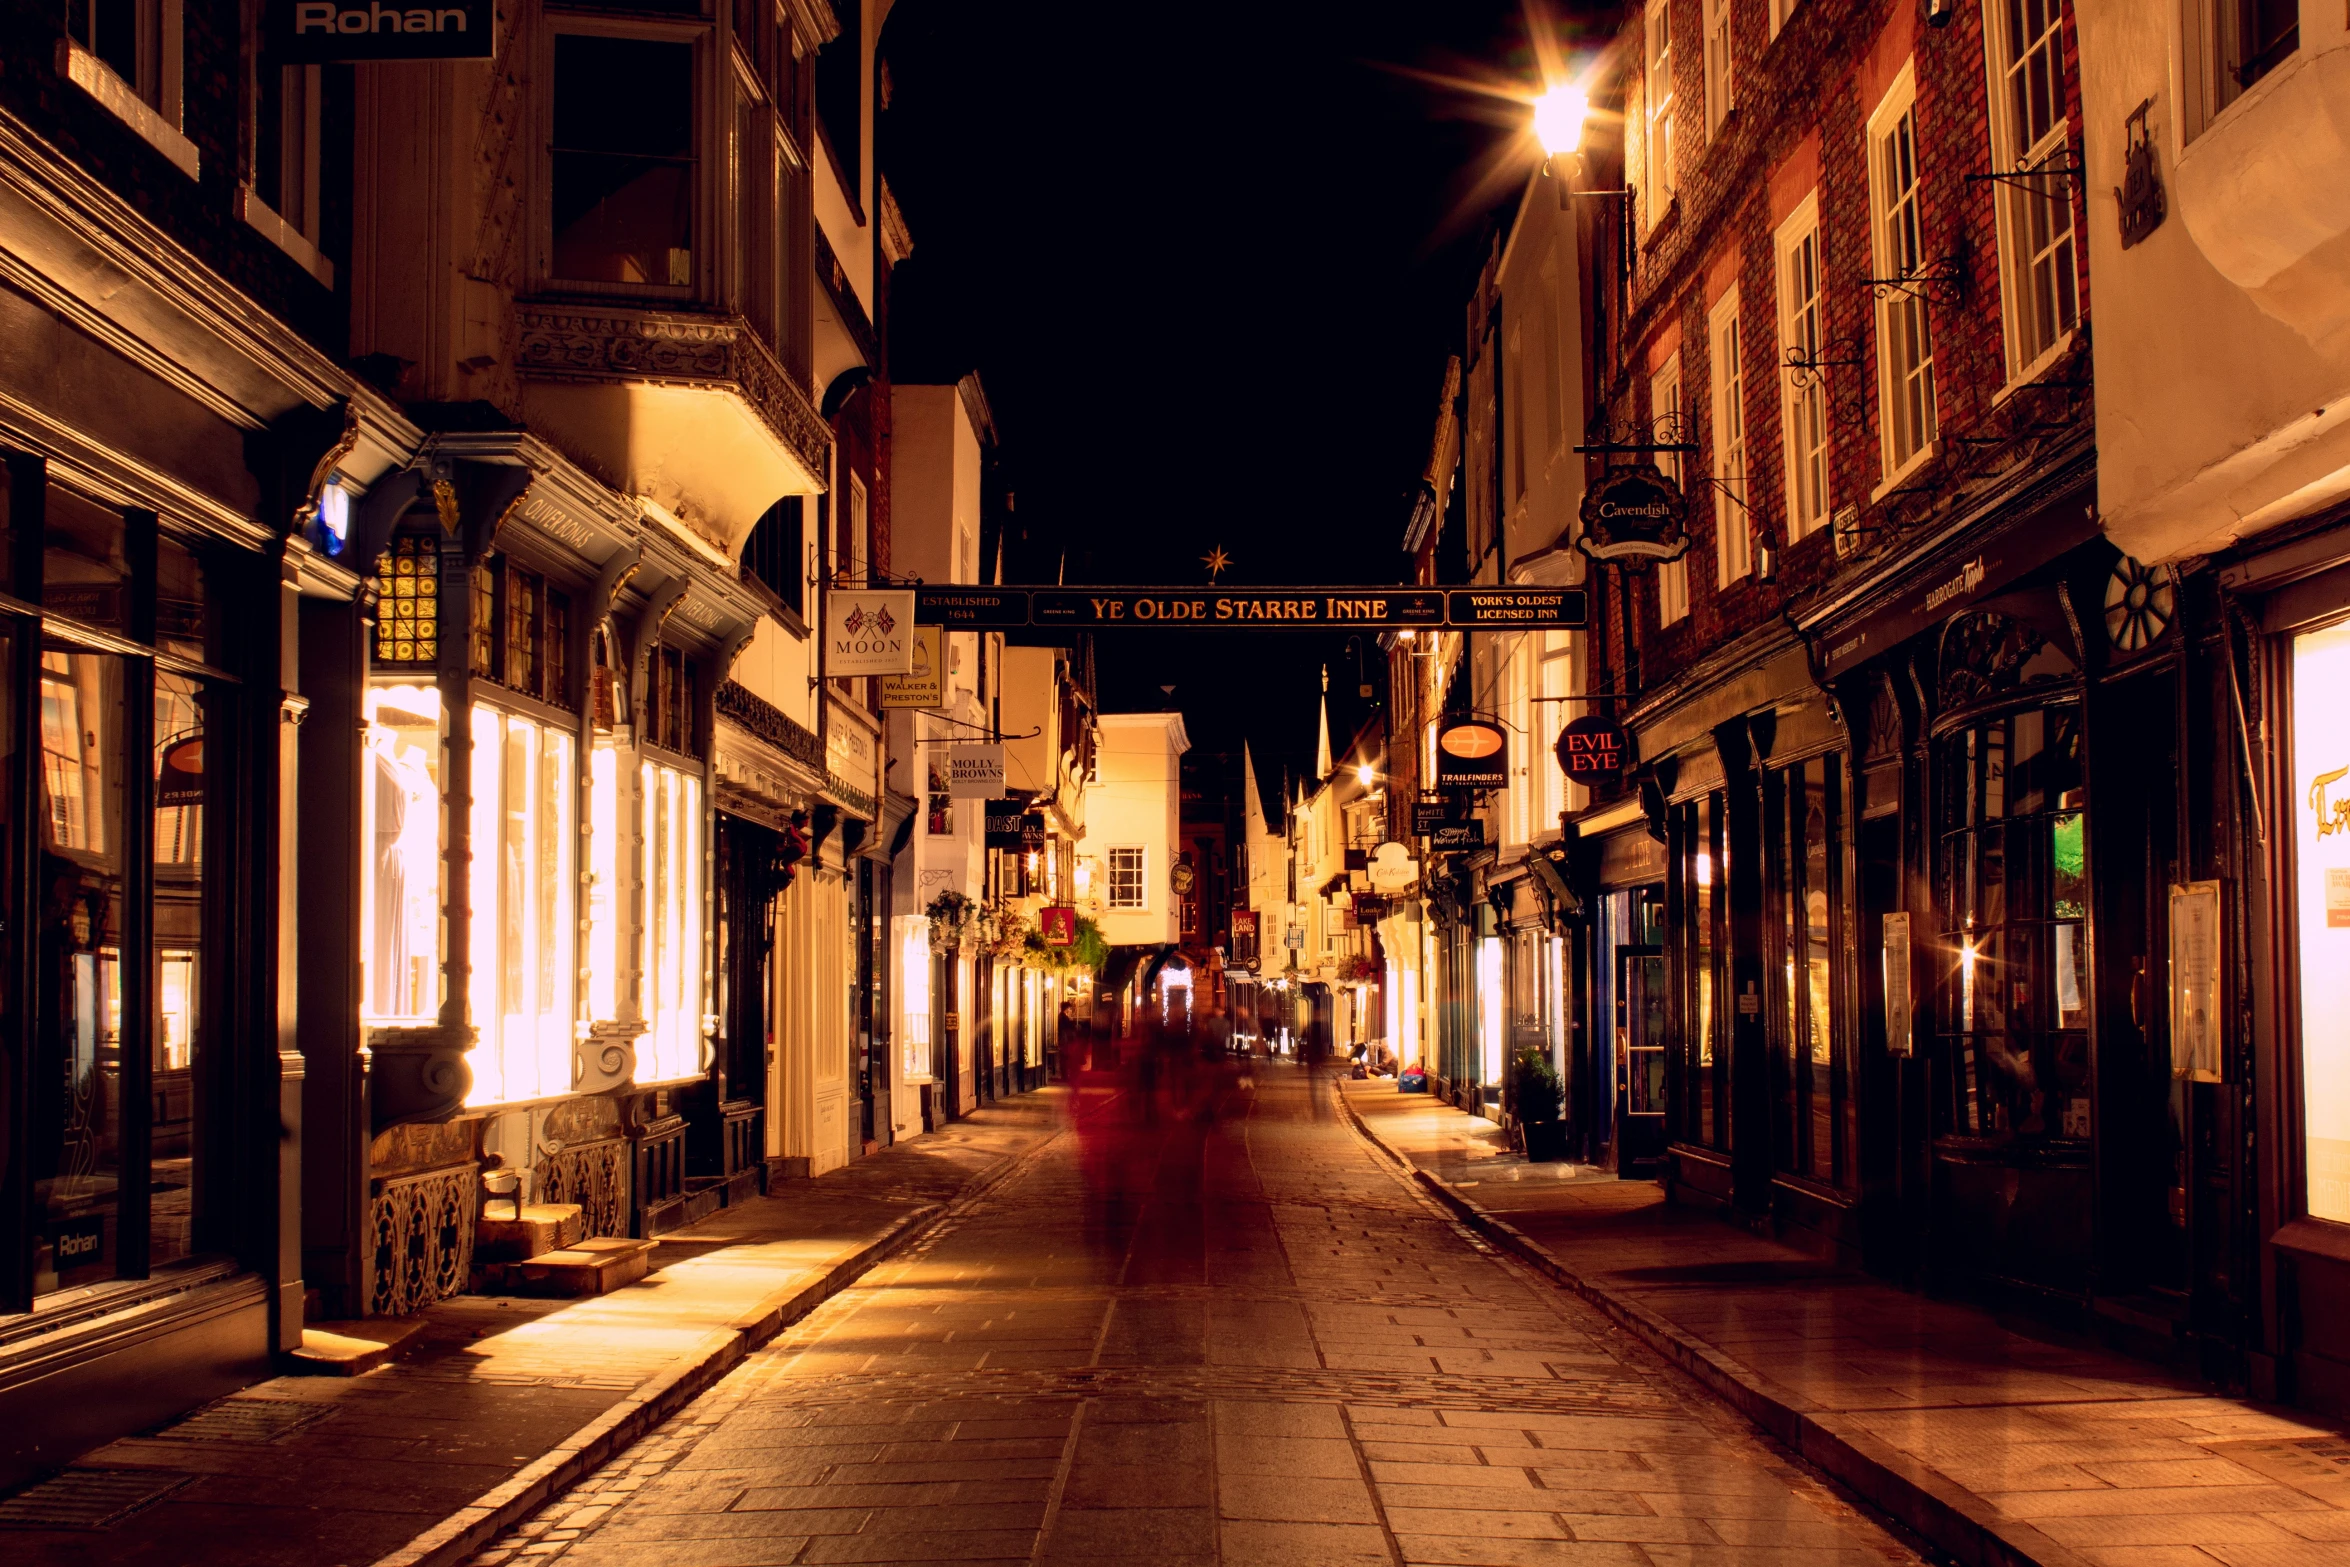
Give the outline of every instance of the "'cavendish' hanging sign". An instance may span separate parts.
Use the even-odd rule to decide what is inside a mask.
[[[1584,529],[1577,546],[1592,559],[1634,566],[1677,560],[1687,551],[1686,499],[1679,487],[1652,463],[1644,462],[1608,469],[1586,490],[1580,513]]]

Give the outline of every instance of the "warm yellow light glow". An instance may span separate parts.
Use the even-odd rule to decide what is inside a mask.
[[[618,1014],[620,852],[618,756],[613,746],[600,744],[592,751],[590,777],[590,874],[588,886],[589,1016],[598,1021],[616,1021]]]
[[[1408,642],[1416,640],[1416,631],[1408,628],[1399,632],[1398,637],[1399,641]]]
[[[1574,152],[1579,146],[1590,111],[1588,95],[1581,87],[1561,83],[1549,88],[1533,106],[1533,129],[1547,159]]]
[[[1376,776],[1375,770],[1368,764],[1357,765],[1354,771],[1358,784],[1368,788],[1374,781]]]
[[[1713,885],[1713,862],[1709,852],[1701,851],[1696,856],[1695,869],[1697,886],[1706,887]]]

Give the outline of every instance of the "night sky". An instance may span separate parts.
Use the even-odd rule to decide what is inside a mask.
[[[1513,203],[1534,158],[1522,108],[1457,83],[1478,81],[1530,90],[1537,76],[1518,0],[1364,1],[1198,8],[897,0],[883,36],[890,91],[877,146],[916,246],[893,276],[891,374],[901,382],[948,381],[976,368],[997,418],[1005,483],[1015,496],[1005,578],[1067,581],[1195,586],[1207,581],[1200,557],[1222,544],[1231,585],[1397,581],[1411,492],[1426,460],[1446,356],[1460,350],[1467,295],[1497,214]],[[1329,661],[1336,743],[1363,717],[1345,638],[1304,633],[1127,634],[1100,638],[1101,697],[1109,711],[1179,706],[1196,747],[1235,751],[1245,733],[1264,773],[1311,768],[1318,666]]]

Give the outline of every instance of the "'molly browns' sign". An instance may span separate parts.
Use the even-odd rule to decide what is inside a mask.
[[[309,63],[488,58],[494,53],[494,9],[492,0],[464,0],[457,4],[385,4],[380,0],[273,0],[266,12],[266,51],[280,63]]]

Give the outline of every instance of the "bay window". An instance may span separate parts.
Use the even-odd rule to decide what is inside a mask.
[[[558,281],[682,295],[696,283],[695,45],[668,39],[565,32],[554,36],[550,161],[551,221],[550,270]]]

